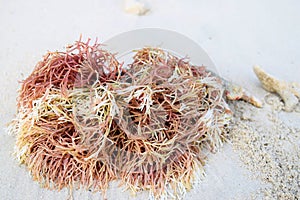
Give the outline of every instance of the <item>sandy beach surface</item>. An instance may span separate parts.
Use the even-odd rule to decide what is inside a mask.
[[[6,133],[6,125],[14,118],[16,111],[17,88],[21,85],[17,82],[29,76],[35,65],[47,51],[61,50],[67,44],[73,43],[82,34],[83,38],[97,39],[104,41],[122,32],[140,28],[161,28],[175,31],[187,36],[204,48],[215,64],[221,76],[246,88],[264,102],[264,108],[256,108],[244,102],[234,102],[229,104],[235,114],[231,142],[226,143],[217,153],[208,155],[205,167],[206,177],[188,193],[184,199],[222,200],[237,199],[299,199],[300,191],[299,161],[300,157],[300,113],[295,111],[288,113],[283,110],[283,104],[279,97],[263,90],[252,69],[253,65],[258,64],[268,72],[281,79],[300,82],[300,41],[299,14],[300,2],[295,0],[279,1],[262,1],[256,0],[248,1],[228,0],[222,1],[214,0],[208,1],[148,0],[151,12],[144,16],[129,15],[122,10],[122,0],[111,1],[107,0],[68,1],[42,1],[34,0],[22,1],[12,0],[10,1],[0,1],[0,67],[0,129],[0,199],[6,200],[59,199],[68,199],[68,190],[52,191],[41,188],[38,183],[33,181],[24,166],[20,166],[12,155],[14,149],[15,137]],[[127,191],[117,187],[117,183],[112,183],[107,195],[107,199],[148,199],[147,193],[141,193],[134,197]],[[101,194],[80,190],[74,192],[73,199],[102,199]]]

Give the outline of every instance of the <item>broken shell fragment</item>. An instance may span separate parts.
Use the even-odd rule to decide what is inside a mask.
[[[221,83],[224,89],[225,99],[233,101],[242,100],[251,104],[259,108],[263,107],[263,103],[256,97],[247,90],[241,86],[236,84],[221,77],[214,72],[213,72],[209,70],[204,67],[204,69],[203,70],[215,77],[217,77]]]
[[[229,82],[226,81],[225,84],[225,90],[226,98],[229,100],[243,100],[250,103],[255,106],[260,108],[262,107],[262,103],[259,99],[254,96],[248,91],[242,87],[236,84]]]

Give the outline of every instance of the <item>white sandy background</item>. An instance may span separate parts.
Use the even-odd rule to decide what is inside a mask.
[[[127,14],[122,10],[122,0],[88,0],[84,1],[70,0],[66,1],[60,0],[43,1],[35,0],[20,1],[14,0],[5,1],[0,0],[0,128],[0,199],[26,200],[37,199],[66,199],[68,195],[66,189],[60,192],[43,189],[36,182],[32,181],[30,175],[23,166],[19,166],[12,156],[14,144],[14,137],[7,135],[4,129],[6,124],[13,119],[16,109],[17,90],[19,86],[18,81],[27,77],[45,52],[62,49],[67,44],[73,43],[82,34],[84,39],[98,37],[100,41],[104,41],[117,34],[134,29],[151,27],[167,29],[179,32],[191,38],[204,48],[215,63],[220,74],[224,77],[245,87],[262,99],[266,93],[261,87],[252,70],[253,64],[259,64],[267,71],[282,79],[300,82],[300,1],[294,0],[281,1],[277,0],[253,0],[249,1],[229,0],[192,1],[166,0],[156,0],[148,1],[151,11],[147,16],[138,16]],[[202,183],[187,194],[186,199],[223,199],[247,199],[264,183],[249,178],[250,172],[244,167],[237,154],[232,149],[231,145],[226,144],[222,150],[216,154],[210,155],[205,168],[207,174]],[[108,192],[108,199],[128,199],[132,198],[128,192],[124,192],[114,184]],[[74,195],[75,199],[101,199],[101,195],[83,191],[78,191]],[[287,122],[299,127],[300,115],[296,113],[288,114],[283,113],[283,117]],[[135,199],[145,199],[148,195],[140,194]],[[259,109],[255,112],[264,112],[264,109]]]

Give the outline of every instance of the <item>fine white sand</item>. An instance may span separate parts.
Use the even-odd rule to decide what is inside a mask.
[[[40,188],[38,184],[32,180],[26,169],[15,161],[12,155],[15,138],[7,134],[4,129],[6,124],[13,119],[16,109],[17,90],[19,86],[18,81],[29,75],[36,63],[47,50],[54,51],[78,39],[80,34],[85,38],[89,37],[94,38],[98,37],[100,41],[104,41],[117,34],[137,28],[155,27],[173,30],[188,36],[204,48],[214,61],[221,76],[243,86],[262,100],[268,93],[262,89],[252,70],[253,64],[259,64],[267,71],[281,79],[299,82],[300,66],[300,32],[299,25],[300,15],[298,11],[300,2],[292,0],[284,1],[261,1],[257,0],[247,1],[230,0],[222,1],[213,0],[209,1],[189,1],[169,0],[161,1],[157,0],[149,1],[151,12],[145,16],[134,16],[123,12],[121,1],[100,0],[80,1],[71,0],[63,1],[40,1],[36,0],[22,1],[12,0],[8,1],[0,1],[0,67],[0,82],[0,199],[56,199],[65,199],[69,196],[67,190],[57,192]],[[235,102],[231,107],[236,113],[235,137],[240,133],[245,136],[224,145],[220,152],[209,155],[205,166],[206,176],[202,182],[186,195],[185,199],[260,199],[263,195],[256,195],[257,190],[269,191],[273,197],[281,192],[272,191],[279,188],[266,181],[265,165],[258,162],[260,154],[256,154],[252,157],[248,154],[251,149],[242,145],[250,134],[249,129],[259,135],[265,134],[267,142],[272,142],[280,134],[294,136],[287,138],[288,142],[278,142],[284,144],[277,150],[291,153],[286,156],[273,155],[271,150],[265,149],[267,153],[275,166],[279,163],[295,166],[296,173],[284,168],[284,172],[280,173],[275,169],[275,173],[282,177],[294,173],[293,179],[299,178],[299,163],[294,163],[298,155],[296,151],[299,147],[300,112],[286,113],[267,104],[261,109],[254,108],[243,102]],[[124,192],[113,183],[107,194],[108,199],[131,199],[129,192]],[[74,199],[101,199],[101,194],[82,191],[75,191]],[[294,187],[298,184],[292,181],[283,183],[289,187]],[[135,199],[146,199],[148,194],[142,193]],[[274,181],[282,179],[269,174]],[[258,148],[260,143],[256,143],[252,149]],[[241,123],[249,128],[242,129]],[[299,195],[299,187],[295,191]],[[258,178],[257,173],[262,173]]]

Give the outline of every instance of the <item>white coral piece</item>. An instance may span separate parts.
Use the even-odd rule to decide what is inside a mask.
[[[290,112],[294,110],[299,101],[300,95],[300,84],[296,83],[290,83],[283,80],[279,80],[271,75],[266,73],[262,68],[258,66],[254,66],[253,70],[260,81],[264,89],[270,92],[272,92],[276,93],[281,97],[285,104],[285,111]]]

